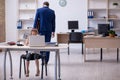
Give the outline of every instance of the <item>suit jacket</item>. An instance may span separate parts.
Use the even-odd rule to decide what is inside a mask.
[[[38,32],[41,33],[43,31],[51,32],[55,32],[55,15],[54,11],[47,7],[45,7],[41,8],[37,9],[37,10],[34,22],[34,26],[32,27],[37,28],[37,25],[39,21],[39,27]]]

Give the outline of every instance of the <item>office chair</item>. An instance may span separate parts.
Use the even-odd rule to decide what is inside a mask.
[[[80,32],[71,32],[69,35],[68,48],[68,56],[70,54],[69,45],[71,43],[82,43],[82,55],[83,53],[83,34]]]
[[[41,79],[43,79],[43,72],[44,70],[43,69],[45,64],[45,69],[46,75],[47,77],[47,63],[46,65],[45,60],[46,56],[43,54],[44,55],[39,55],[38,59],[42,59],[42,65],[41,63],[42,67],[41,74]],[[21,72],[22,60],[23,58],[24,64],[24,72],[26,75],[26,64],[25,66],[26,55],[28,53],[28,51],[26,51],[26,54],[24,54],[23,53],[20,57],[20,63],[19,74],[19,78],[21,78]],[[30,60],[35,60],[34,57],[31,57]],[[31,54],[34,55],[35,55],[35,53]]]

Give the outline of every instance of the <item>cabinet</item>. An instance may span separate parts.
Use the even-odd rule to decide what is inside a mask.
[[[92,28],[97,29],[98,24],[106,23],[110,24],[111,29],[115,30],[116,32],[120,34],[120,0],[88,0],[88,27],[94,27]],[[116,3],[118,3],[118,6],[114,6],[113,4]]]
[[[30,33],[30,30],[33,26],[34,18],[37,6],[37,2],[39,1],[36,0],[19,0],[18,3],[18,22],[17,26],[18,32],[18,41],[23,40],[27,37],[26,36]]]

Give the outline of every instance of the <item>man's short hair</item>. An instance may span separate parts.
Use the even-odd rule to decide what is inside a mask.
[[[42,4],[48,6],[49,8],[49,2],[46,1]]]

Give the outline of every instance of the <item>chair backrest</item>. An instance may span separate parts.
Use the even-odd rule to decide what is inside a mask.
[[[80,32],[71,32],[69,35],[69,43],[83,43],[83,34]]]

